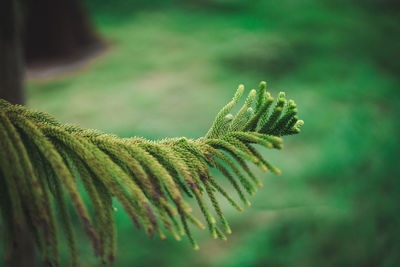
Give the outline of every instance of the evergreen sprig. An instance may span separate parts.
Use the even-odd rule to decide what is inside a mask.
[[[218,114],[206,136],[197,140],[182,138],[166,139],[159,141],[150,141],[140,137],[122,138],[98,131],[60,123],[51,115],[0,100],[0,204],[5,246],[5,258],[9,257],[17,239],[14,238],[25,225],[29,228],[44,261],[50,266],[59,266],[59,246],[58,227],[62,229],[69,247],[71,266],[77,266],[77,249],[68,201],[70,201],[91,242],[95,255],[101,258],[103,262],[113,262],[116,249],[116,231],[114,221],[113,199],[118,200],[137,228],[143,228],[151,238],[156,233],[163,239],[167,238],[163,231],[168,230],[175,239],[180,240],[182,235],[186,235],[194,248],[199,249],[189,229],[189,223],[202,229],[206,226],[191,214],[192,208],[184,197],[195,199],[204,217],[208,229],[213,237],[227,240],[224,232],[230,234],[231,230],[216,197],[218,192],[234,207],[241,212],[242,208],[227,191],[210,173],[210,169],[215,168],[230,182],[245,206],[251,205],[244,192],[252,195],[262,184],[247,164],[251,162],[265,172],[269,170],[277,174],[281,172],[265,159],[253,145],[257,144],[269,148],[282,149],[282,136],[299,133],[303,122],[297,118],[296,104],[291,100],[287,103],[284,93],[280,93],[274,108],[268,112],[274,100],[266,90],[266,82],[261,82],[258,92],[251,90],[245,102],[234,117],[230,112],[243,95],[244,86],[240,85],[233,99]],[[77,184],[82,184],[92,206],[92,213],[88,210]],[[208,197],[215,212],[211,212],[204,199]]]

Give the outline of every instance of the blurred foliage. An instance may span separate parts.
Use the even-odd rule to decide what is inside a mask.
[[[285,171],[279,177],[263,176],[265,188],[252,199],[253,207],[238,215],[228,211],[226,215],[231,221],[233,233],[225,244],[209,239],[204,233],[196,232],[202,250],[193,252],[188,244],[179,244],[169,241],[150,240],[134,229],[125,215],[117,212],[116,224],[120,231],[116,266],[282,266],[398,266],[400,262],[399,228],[400,176],[398,162],[400,123],[398,119],[399,109],[400,63],[398,49],[400,45],[399,8],[398,1],[357,0],[323,1],[311,0],[260,1],[218,0],[196,1],[125,1],[87,0],[87,5],[101,34],[111,45],[111,50],[87,69],[77,74],[43,82],[28,82],[29,105],[49,112],[65,122],[72,122],[125,136],[141,135],[150,138],[176,135],[194,137],[203,135],[215,110],[231,93],[236,84],[254,85],[263,78],[269,82],[268,89],[274,94],[283,89],[302,107],[300,115],[307,123],[300,138],[286,140],[288,149],[279,154],[269,152],[268,157]],[[91,254],[88,242],[80,242],[81,255]],[[93,256],[84,259],[89,267],[97,265]]]

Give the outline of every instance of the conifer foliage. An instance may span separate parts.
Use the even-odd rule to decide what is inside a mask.
[[[242,106],[234,116],[230,112],[243,96],[244,87],[240,85],[231,101],[221,109],[207,134],[199,139],[176,138],[152,141],[140,137],[122,138],[97,131],[60,123],[48,114],[0,100],[0,201],[5,257],[9,256],[17,241],[14,237],[25,224],[31,232],[43,260],[49,266],[59,266],[59,232],[63,232],[68,243],[71,265],[77,266],[77,249],[71,217],[78,216],[96,255],[104,262],[113,262],[116,249],[116,234],[113,201],[118,201],[137,228],[143,228],[150,237],[156,234],[165,239],[164,231],[168,231],[178,241],[185,235],[194,247],[199,249],[190,231],[190,224],[200,228],[205,228],[202,222],[191,214],[192,208],[186,199],[193,198],[197,202],[211,236],[224,240],[231,230],[215,195],[221,194],[238,212],[243,209],[236,199],[246,206],[250,205],[246,195],[253,195],[262,184],[247,164],[251,162],[265,172],[269,170],[277,175],[281,172],[265,159],[254,145],[278,149],[283,148],[280,136],[297,134],[303,122],[298,119],[296,105],[292,100],[286,101],[284,93],[280,93],[276,102],[266,90],[266,82],[261,82],[258,91],[251,90]],[[213,168],[220,172],[232,185],[238,196],[231,196],[228,189],[223,187],[209,171]],[[92,207],[90,212],[83,200],[83,191],[87,196]],[[211,203],[212,209],[206,204]]]

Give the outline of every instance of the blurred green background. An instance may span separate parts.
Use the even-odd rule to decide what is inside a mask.
[[[400,6],[397,1],[349,0],[328,1],[314,0],[250,1],[230,0],[130,1],[86,0],[86,4],[98,32],[111,46],[107,52],[82,71],[55,79],[27,82],[28,106],[49,112],[63,122],[75,123],[125,137],[142,136],[152,139],[180,136],[197,138],[205,134],[218,110],[230,99],[238,84],[243,83],[248,91],[266,79],[269,90],[275,97],[279,91],[285,91],[289,99],[294,99],[299,107],[299,117],[305,121],[301,135],[284,138],[284,149],[280,151],[264,151],[264,155],[283,171],[281,176],[258,172],[265,186],[251,199],[253,205],[239,214],[221,199],[233,232],[226,242],[213,240],[206,231],[194,231],[201,249],[194,252],[188,241],[149,239],[144,232],[136,229],[120,207],[116,213],[118,232],[118,249],[115,266],[400,266],[400,193],[399,140]],[[101,266],[83,235],[79,235],[81,266]],[[68,253],[63,249],[63,260],[66,265]],[[77,232],[82,231],[77,223]]]

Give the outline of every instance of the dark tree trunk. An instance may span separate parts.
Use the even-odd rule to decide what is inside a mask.
[[[2,0],[0,6],[0,97],[14,104],[24,104],[25,97],[23,87],[23,63],[22,50],[20,38],[20,30],[18,18],[17,5],[16,0]]]
[[[28,66],[38,64],[58,63],[61,61],[68,61],[68,59],[77,59],[98,45],[99,41],[92,28],[80,0],[25,0],[25,8],[26,12],[24,26],[25,24],[24,35],[25,58]]]
[[[20,266],[23,267],[33,267],[37,266],[37,259],[35,254],[35,250],[34,241],[28,227],[26,225],[23,229],[15,235],[15,239],[13,245],[13,249],[10,256],[5,261],[5,266],[14,267]]]
[[[23,82],[24,70],[23,66],[22,45],[20,37],[20,26],[16,0],[3,0],[0,5],[0,97],[14,104],[24,104],[25,96],[24,98]],[[15,239],[13,243],[13,249],[5,263],[6,266],[36,266],[35,248],[33,239],[31,234],[26,226],[14,235]]]

